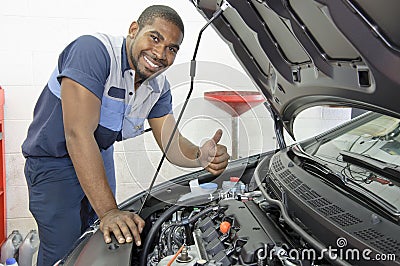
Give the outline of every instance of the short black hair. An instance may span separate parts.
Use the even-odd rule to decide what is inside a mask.
[[[139,30],[145,26],[147,25],[151,25],[154,21],[155,18],[161,18],[170,22],[174,24],[181,30],[182,34],[184,34],[184,25],[182,20],[178,13],[175,10],[168,6],[160,5],[153,5],[148,7],[142,12],[137,21],[139,25]]]

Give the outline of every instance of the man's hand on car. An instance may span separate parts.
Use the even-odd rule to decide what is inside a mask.
[[[141,246],[141,241],[140,234],[144,228],[145,224],[144,220],[138,215],[134,213],[127,211],[122,211],[118,209],[112,209],[105,214],[101,219],[100,225],[100,229],[103,233],[105,243],[111,243],[111,233],[113,233],[119,244],[121,244],[126,242],[129,243],[134,239],[137,246]]]

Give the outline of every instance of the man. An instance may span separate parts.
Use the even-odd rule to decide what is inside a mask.
[[[136,214],[119,210],[114,197],[115,191],[115,178],[112,146],[114,142],[134,137],[143,133],[143,121],[147,118],[159,147],[163,150],[175,124],[172,110],[169,83],[161,72],[173,63],[183,38],[184,28],[181,18],[172,8],[156,5],[145,9],[137,21],[132,23],[127,38],[99,34],[80,37],[66,47],[59,57],[57,66],[39,98],[34,111],[34,119],[28,130],[28,135],[22,146],[23,153],[26,158],[25,173],[29,190],[30,210],[37,221],[41,243],[39,250],[37,265],[51,265],[71,248],[73,243],[95,218],[96,213],[101,221],[100,225],[106,244],[111,241],[112,233],[120,243],[135,241],[136,245],[141,245],[140,234],[144,226],[144,221]],[[187,167],[195,167],[202,166],[213,174],[218,175],[226,168],[229,156],[225,146],[218,144],[223,131],[219,130],[202,147],[197,147],[177,132],[167,155],[168,160],[177,165]]]

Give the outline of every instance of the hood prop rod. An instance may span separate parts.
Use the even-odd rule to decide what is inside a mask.
[[[284,149],[287,146],[284,138],[283,127],[283,123],[281,119],[278,114],[276,114],[269,103],[270,102],[264,102],[264,104],[268,111],[269,111],[274,122],[275,133],[278,144],[280,149]]]
[[[164,151],[150,185],[146,193],[145,197],[141,206],[137,214],[140,215],[150,195],[155,182],[157,178],[163,163],[166,158],[166,156],[178,127],[193,91],[194,85],[194,79],[196,72],[196,58],[202,34],[206,28],[230,6],[225,0],[221,5],[214,13],[203,28],[200,30],[197,41],[193,57],[191,61],[190,68],[190,78],[191,76],[190,84],[190,88],[184,103],[172,132],[167,143],[167,145]]]

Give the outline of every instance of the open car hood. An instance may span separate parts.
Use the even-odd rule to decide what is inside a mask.
[[[306,108],[318,105],[349,106],[400,117],[400,105],[397,100],[400,95],[400,18],[397,13],[400,8],[400,1],[396,0],[260,0],[227,0],[228,7],[212,25],[219,35],[229,46],[247,73],[267,99],[276,116],[280,117],[286,129],[293,135],[293,121],[297,114]],[[193,1],[199,12],[208,20],[224,1],[219,0],[200,0]]]

